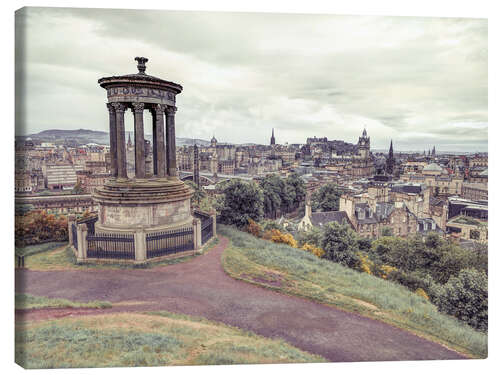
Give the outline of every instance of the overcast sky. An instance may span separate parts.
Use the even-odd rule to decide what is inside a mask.
[[[146,73],[182,84],[185,90],[177,97],[176,136],[209,139],[214,134],[219,141],[237,143],[268,143],[274,126],[277,143],[304,143],[307,136],[323,136],[355,143],[365,126],[373,148],[386,149],[393,138],[395,150],[424,150],[436,145],[437,151],[486,151],[488,129],[487,20],[471,19],[232,13],[37,8],[26,8],[17,15],[18,67],[26,79],[18,85],[17,100],[24,105],[17,108],[18,134],[36,132],[48,129],[80,129],[108,130],[108,114],[105,106],[106,92],[96,83],[99,77],[137,72],[134,56],[149,57]],[[133,130],[132,116],[127,114],[126,129]]]

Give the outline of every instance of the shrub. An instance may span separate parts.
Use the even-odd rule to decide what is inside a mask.
[[[397,268],[389,265],[384,264],[379,267],[378,268],[379,272],[379,277],[384,278],[382,279],[387,279],[387,278],[392,272],[397,271]]]
[[[324,256],[325,252],[324,250],[312,244],[309,244],[307,243],[302,246],[302,250],[303,250],[307,251],[315,255],[320,258]]]
[[[257,237],[261,237],[262,233],[262,229],[260,225],[258,223],[251,219],[249,219],[248,222],[246,229],[247,232]]]
[[[285,234],[280,231],[276,229],[271,229],[271,230],[266,232],[266,233],[270,232],[271,236],[270,240],[276,243],[282,243],[288,245],[292,247],[297,248],[298,246],[297,242],[291,234],[287,233]]]
[[[356,256],[357,248],[357,234],[352,230],[348,224],[340,224],[333,222],[325,226],[321,246],[325,251],[325,256],[326,258],[335,262],[340,263],[351,268],[356,268],[359,261],[357,254]]]
[[[48,214],[44,211],[32,211],[24,215],[15,217],[15,238],[16,246],[20,247],[51,241],[66,241],[68,237],[67,229],[68,229],[67,217],[63,216],[58,217],[52,214]]]
[[[429,297],[425,291],[421,288],[417,288],[415,292],[418,295],[422,297],[427,300],[429,300]]]
[[[473,327],[482,331],[487,331],[488,325],[488,308],[487,275],[482,271],[478,271],[474,269],[464,269],[456,276],[452,276],[445,285],[439,288],[434,299],[434,303],[438,306],[439,310],[456,317]]]
[[[359,270],[363,272],[371,275],[374,264],[369,258],[367,254],[356,253],[359,257],[359,262],[358,266]]]

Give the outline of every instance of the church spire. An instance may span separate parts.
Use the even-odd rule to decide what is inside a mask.
[[[275,139],[274,132],[274,128],[272,128],[272,134],[270,142],[271,145],[275,145]]]
[[[394,166],[395,162],[393,150],[393,145],[392,138],[391,141],[388,156],[386,163],[386,170],[387,174],[391,174],[392,175],[394,171]]]

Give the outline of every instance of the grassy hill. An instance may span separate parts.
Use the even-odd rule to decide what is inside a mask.
[[[280,340],[270,339],[219,323],[199,318],[162,311],[149,313],[122,313],[62,318],[57,320],[31,321],[16,325],[16,345],[15,358],[17,363],[25,368],[114,367],[139,366],[195,365],[275,363],[300,363],[325,362],[322,357],[304,352]]]
[[[315,256],[302,250],[260,239],[227,226],[219,225],[218,232],[231,240],[231,244],[223,254],[222,261],[225,271],[232,277],[279,291],[284,293],[303,297],[382,321],[404,329],[473,357],[483,358],[487,356],[487,335],[479,332],[454,318],[438,312],[437,308],[427,300],[398,284],[344,267],[338,264]]]

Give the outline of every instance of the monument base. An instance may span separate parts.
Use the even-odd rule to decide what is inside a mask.
[[[191,214],[190,200],[192,194],[191,189],[176,177],[143,180],[133,179],[123,180],[111,179],[93,194],[93,198],[99,205],[98,220],[96,224],[96,232],[132,232],[141,227],[146,231],[153,230],[168,230],[192,224],[193,218]]]

